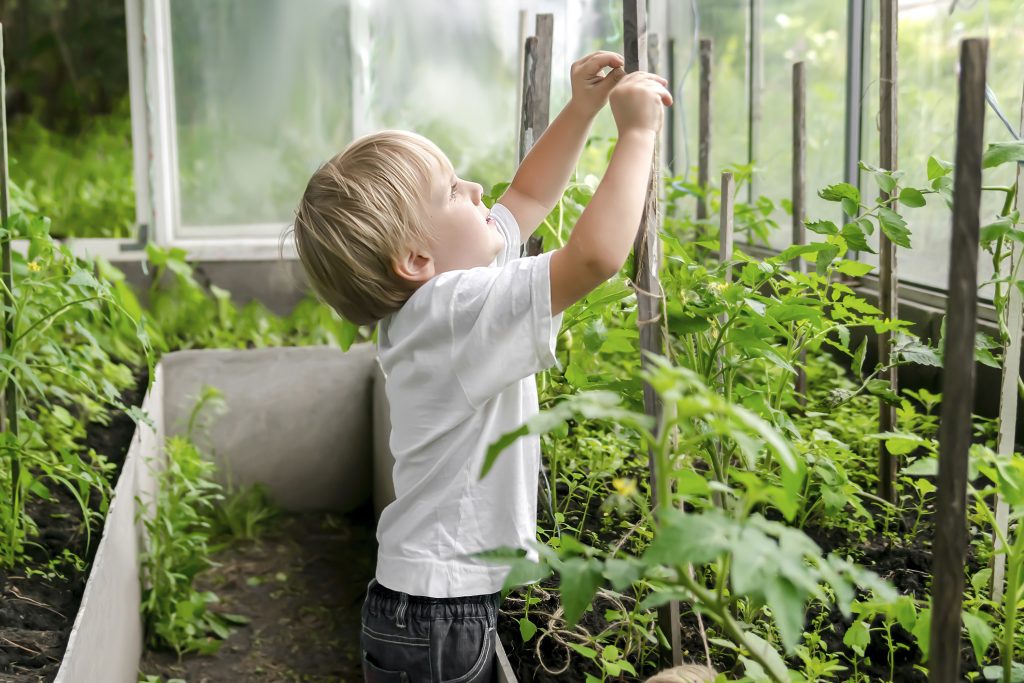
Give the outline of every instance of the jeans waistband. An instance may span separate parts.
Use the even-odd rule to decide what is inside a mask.
[[[396,617],[403,621],[406,614],[416,617],[432,619],[478,618],[487,617],[493,625],[496,620],[498,607],[500,600],[500,591],[490,594],[445,598],[438,598],[412,595],[390,589],[378,583],[375,578],[368,583],[366,605],[369,611]]]

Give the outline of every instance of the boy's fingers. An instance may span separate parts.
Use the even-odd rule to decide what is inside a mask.
[[[587,56],[584,61],[587,73],[596,73],[607,67],[614,68],[620,68],[624,66],[624,59],[620,54],[607,51],[598,51]]]

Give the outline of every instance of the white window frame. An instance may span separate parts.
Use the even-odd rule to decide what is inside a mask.
[[[281,241],[282,223],[199,226],[183,226],[181,222],[174,75],[171,37],[170,0],[125,0],[136,207],[136,239],[84,238],[66,240],[74,253],[84,256],[100,256],[121,261],[145,259],[145,242],[184,249],[190,259],[212,261],[261,261],[298,258],[292,235]],[[353,138],[367,130],[368,64],[353,63]],[[368,0],[352,0],[352,39],[365,46],[370,40],[366,21]],[[368,50],[355,50],[355,55],[368,55]]]

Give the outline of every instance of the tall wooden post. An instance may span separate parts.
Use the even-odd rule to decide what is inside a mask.
[[[648,354],[661,355],[665,322],[661,312],[661,290],[658,275],[661,255],[658,231],[661,220],[659,200],[660,168],[656,144],[649,180],[645,205],[634,246],[633,263],[633,279],[637,296],[642,368],[650,368]],[[629,73],[640,70],[647,70],[648,51],[647,44],[647,14],[644,0],[623,0],[625,72]],[[672,666],[680,664],[682,653],[678,601],[672,601],[658,608],[658,622],[669,643],[669,651],[661,650],[663,665]],[[659,421],[661,414],[661,405],[653,388],[646,381],[643,388],[645,412]],[[656,498],[657,485],[653,450],[649,450],[650,489],[652,493],[652,508],[659,504]]]
[[[1013,457],[1017,422],[1018,386],[1022,348],[1022,328],[1024,324],[1024,296],[1012,280],[1007,285],[1008,292],[1007,301],[1008,314],[1006,324],[1009,331],[1009,342],[1004,348],[1003,371],[1001,382],[998,443],[997,450],[999,455],[1009,460]],[[997,552],[994,556],[992,580],[992,600],[998,603],[1002,598],[1005,577],[1006,555],[998,552],[1003,547],[999,533],[994,533],[994,548]],[[1009,505],[997,494],[996,501],[996,525],[1004,538],[1008,532]],[[1009,240],[1008,275],[1014,276],[1024,255],[1024,248]],[[1024,200],[1021,195],[1022,187],[1021,167],[1018,163],[1016,173],[1017,193],[1015,199],[1017,212],[1024,211]],[[1024,92],[1022,98],[1018,131],[1024,132]]]
[[[676,117],[670,110],[665,121],[666,128],[667,166],[670,176],[674,177],[677,175],[676,154]],[[675,38],[669,38],[667,42],[666,69],[666,76],[669,82],[670,89],[675,87],[676,81],[675,46]]]
[[[761,29],[762,20],[762,0],[750,0],[748,26],[749,24],[748,57],[748,99],[749,103],[748,122],[748,163],[754,163],[760,148],[760,126],[762,118],[762,106],[761,97],[763,89],[763,55]],[[752,174],[747,189],[748,204],[753,205],[758,195],[758,180],[756,174]]]
[[[698,148],[698,185],[702,193],[698,200],[696,214],[698,222],[708,218],[708,205],[707,196],[709,181],[710,153],[711,137],[711,117],[710,106],[712,41],[708,39],[701,39],[699,48],[700,70]]]
[[[976,332],[977,264],[979,240],[987,43],[986,39],[968,39],[961,43],[956,153],[954,177],[953,224],[950,256],[947,327],[944,356],[942,413],[939,433],[940,449],[936,504],[936,534],[933,558],[934,575],[929,656],[929,683],[956,683],[959,679],[962,598],[968,536],[966,518],[968,452],[971,444],[975,373],[974,349]]]
[[[883,168],[894,171],[897,167],[897,94],[896,85],[897,73],[898,35],[897,0],[881,0],[880,93],[880,163]],[[898,284],[895,246],[884,233],[880,233],[879,276],[879,290],[880,308],[886,319],[898,318]],[[888,451],[884,441],[879,441],[879,472],[878,497],[896,503],[897,458]],[[896,408],[879,399],[879,432],[895,431]],[[883,366],[891,363],[892,333],[887,331],[880,334],[878,340],[879,361]],[[888,380],[893,391],[898,392],[897,370],[893,368],[878,376],[882,379]],[[883,190],[879,199],[895,210],[896,197],[891,197]]]
[[[805,64],[802,60],[793,64],[792,71],[792,170],[791,178],[792,186],[792,242],[794,246],[806,244],[806,229],[804,223],[806,216],[806,87]],[[802,351],[798,365],[795,390],[801,406],[806,402],[807,386],[807,378],[805,369],[806,353]],[[796,257],[792,263],[793,270],[806,273],[806,262],[800,257]]]
[[[6,74],[4,54],[3,28],[0,24],[0,223],[6,236],[1,240],[0,269],[4,286],[2,301],[4,306],[0,313],[3,323],[3,331],[0,335],[0,351],[10,350],[14,338],[13,291],[13,279],[9,215],[8,160],[6,106]],[[18,433],[18,414],[17,387],[12,377],[7,377],[4,394],[0,398],[2,405],[0,412],[0,432],[8,432],[17,438]],[[20,462],[17,454],[11,451],[11,501],[14,508],[12,520],[15,525],[19,523],[17,518],[20,495]]]
[[[522,111],[520,134],[519,160],[520,164],[530,149],[549,124],[553,34],[553,14],[538,14],[536,18],[535,36],[527,38],[523,80]],[[528,240],[526,250],[528,256],[538,255],[543,250],[542,237],[535,233]]]

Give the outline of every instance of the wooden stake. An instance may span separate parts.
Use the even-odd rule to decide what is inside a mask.
[[[527,39],[526,48],[526,60],[524,68],[522,119],[520,137],[520,163],[549,124],[553,34],[553,14],[539,14],[536,18],[535,36]],[[533,256],[542,252],[543,248],[541,235],[535,234],[528,239],[526,250],[527,256]]]
[[[658,151],[656,146],[650,174],[645,205],[634,246],[633,263],[633,281],[637,296],[642,368],[650,368],[648,354],[661,355],[665,323],[661,313],[661,290],[658,275],[661,255],[658,231],[661,221],[659,199],[660,177]],[[647,18],[644,0],[623,0],[625,72],[647,70]],[[678,601],[672,601],[658,608],[658,624],[668,640],[669,649],[660,651],[663,665],[674,666],[682,663],[682,651]],[[643,388],[645,412],[660,422],[661,408],[656,392],[646,381]],[[649,470],[652,507],[658,507],[654,452],[649,449]]]
[[[804,223],[806,216],[806,92],[805,63],[801,61],[793,64],[792,73],[792,145],[792,242],[793,246],[806,244],[806,229]],[[801,351],[798,365],[795,389],[798,402],[802,405],[806,404],[807,386],[807,379],[804,367],[806,363],[806,351]],[[802,257],[795,257],[791,264],[794,271],[806,273],[806,263]]]
[[[719,261],[724,264],[732,259],[734,244],[734,178],[732,172],[723,172],[721,178],[720,203]],[[726,283],[732,282],[732,265],[726,267],[725,279]]]
[[[666,114],[665,124],[667,129],[666,138],[667,136],[667,165],[670,176],[675,177],[677,174],[676,159],[676,117],[671,108]],[[670,88],[675,88],[676,80],[675,49],[675,38],[669,38],[667,45],[667,66],[666,70]]]
[[[701,39],[699,48],[700,60],[699,122],[698,173],[698,185],[703,193],[698,199],[696,215],[698,222],[708,218],[708,207],[707,196],[709,180],[709,159],[711,140],[711,130],[710,123],[711,119],[710,106],[712,41],[708,39]]]
[[[968,458],[972,437],[972,412],[975,382],[975,350],[978,254],[987,48],[986,39],[968,39],[961,43],[952,237],[950,256],[947,327],[943,369],[943,400],[939,434],[940,448],[936,506],[936,536],[933,557],[934,580],[928,669],[930,683],[955,683],[959,680],[962,598],[967,545],[966,501]]]
[[[760,129],[762,117],[762,106],[761,97],[763,89],[763,54],[761,32],[762,0],[750,0],[749,20],[748,89],[749,112],[748,121],[748,163],[753,163],[756,159],[759,151]],[[747,189],[748,204],[753,205],[758,196],[758,182],[756,174],[752,174]]]
[[[895,170],[897,166],[897,94],[896,88],[898,39],[897,34],[897,0],[881,0],[880,97],[880,165],[887,170]],[[898,315],[896,249],[884,233],[880,233],[879,278],[880,307],[885,319],[896,319]],[[879,472],[878,497],[896,503],[897,458],[888,451],[884,441],[879,441]],[[894,407],[879,399],[879,432],[895,431],[896,412]],[[891,362],[892,333],[887,331],[878,335],[878,361],[884,366]],[[892,391],[898,392],[897,370],[893,368],[879,375],[880,379],[889,381]],[[882,190],[880,200],[895,210],[896,199]]]
[[[1008,285],[1008,306],[1007,327],[1010,333],[1009,342],[1004,348],[1003,370],[1001,384],[997,453],[1009,460],[1013,456],[1017,423],[1018,385],[1022,347],[1022,328],[1024,324],[1024,303],[1020,289],[1011,281]],[[998,553],[1003,547],[999,533],[994,533],[994,548],[997,552],[994,556],[992,583],[992,600],[997,603],[1001,602],[1004,586],[1006,555]],[[996,525],[1004,538],[1008,532],[1009,505],[996,494]],[[1024,255],[1023,251],[1014,241],[1008,241],[1010,251],[1008,275],[1015,275]],[[1017,212],[1024,211],[1024,200],[1021,195],[1022,187],[1021,167],[1018,163],[1016,176],[1017,190],[1015,199]],[[1019,131],[1024,131],[1024,92],[1022,94]]]

